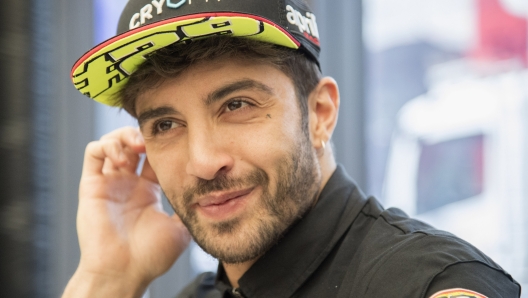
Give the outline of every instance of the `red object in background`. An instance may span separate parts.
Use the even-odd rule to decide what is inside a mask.
[[[527,19],[513,15],[505,10],[499,0],[478,0],[478,23],[479,32],[477,48],[470,55],[478,59],[493,60],[518,59],[524,63],[524,65],[528,65],[528,49],[527,44],[528,24]]]

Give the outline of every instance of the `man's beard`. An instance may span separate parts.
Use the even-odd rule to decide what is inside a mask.
[[[315,201],[321,182],[321,175],[316,163],[316,156],[307,137],[304,133],[301,141],[275,165],[276,175],[276,193],[272,193],[269,176],[259,167],[243,177],[232,178],[225,174],[221,174],[212,180],[200,179],[194,187],[187,188],[181,197],[172,197],[170,201],[175,211],[187,227],[197,244],[205,251],[222,262],[232,264],[241,263],[255,259],[262,255],[271,248],[292,225],[305,214]],[[253,209],[248,211],[254,213],[250,219],[246,213],[239,217],[214,224],[206,225],[198,219],[196,211],[190,207],[195,198],[215,191],[239,189],[251,186],[258,186],[262,187],[262,193]]]

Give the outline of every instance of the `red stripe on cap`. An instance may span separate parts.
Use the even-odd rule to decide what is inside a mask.
[[[242,17],[247,17],[264,22],[275,27],[281,31],[287,36],[299,47],[301,44],[291,34],[281,27],[267,19],[257,16],[249,14],[237,13],[225,13],[219,12],[217,13],[205,13],[195,14],[172,18],[160,21],[125,32],[119,35],[117,35],[96,46],[92,49],[79,58],[72,68],[70,76],[73,78],[73,73],[77,68],[80,65],[88,59],[89,57],[103,48],[115,42],[132,35],[155,27],[174,22],[196,18],[215,17],[223,17],[227,16]]]

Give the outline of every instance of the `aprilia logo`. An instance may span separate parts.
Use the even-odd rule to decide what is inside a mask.
[[[288,11],[287,16],[288,22],[293,25],[296,25],[301,33],[307,33],[313,37],[319,39],[319,34],[315,15],[309,12],[306,12],[306,16],[304,16],[298,11],[294,9],[291,5],[287,5],[286,10]]]

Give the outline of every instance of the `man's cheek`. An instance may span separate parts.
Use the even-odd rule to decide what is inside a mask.
[[[171,183],[175,183],[175,179],[180,179],[181,173],[186,169],[178,169],[178,168],[168,155],[161,154],[158,152],[151,150],[147,148],[146,155],[148,159],[150,165],[163,189],[169,186]]]

